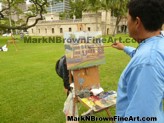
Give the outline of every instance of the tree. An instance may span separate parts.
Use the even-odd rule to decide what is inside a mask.
[[[85,11],[91,11],[96,13],[95,20],[96,18],[96,31],[98,31],[98,18],[97,20],[98,16],[98,10],[102,9],[101,2],[101,0],[85,0],[85,6],[86,4]]]
[[[125,17],[127,13],[127,7],[126,6],[128,2],[128,0],[111,0],[112,4],[111,9],[112,12],[116,18],[116,22],[115,27],[113,33],[113,35],[115,35],[116,29],[118,26],[123,17]]]
[[[20,8],[20,6],[25,5],[25,0],[1,0],[2,5],[2,10],[0,10],[0,17],[1,21],[0,26],[1,29],[5,29],[12,30],[12,29],[25,30],[34,26],[38,23],[39,20],[44,20],[43,15],[46,11],[46,6],[48,6],[48,4],[47,0],[30,0],[31,4],[31,5],[26,11],[24,7]],[[35,20],[32,24],[28,25],[29,21],[31,18],[35,18]],[[17,19],[14,20],[12,17],[14,16],[17,16]],[[6,21],[9,20],[9,22]]]
[[[102,9],[106,11],[105,22],[105,30],[104,28],[105,32],[104,30],[106,36],[107,33],[107,29],[106,31],[107,23],[107,15],[108,17],[107,13],[111,10],[112,6],[113,5],[111,0],[102,0],[101,6],[102,4]]]
[[[85,3],[87,3],[83,0],[84,1],[80,0],[70,0],[70,5],[71,9],[70,14],[71,14],[71,18],[73,18],[74,15],[76,18],[82,18],[82,11],[84,11],[86,6]]]

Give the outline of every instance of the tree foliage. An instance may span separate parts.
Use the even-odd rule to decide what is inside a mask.
[[[115,35],[115,31],[118,25],[122,19],[122,18],[126,16],[127,12],[127,6],[128,0],[111,0],[112,2],[111,10],[112,14],[116,17],[116,21],[115,28],[113,32],[113,35]]]
[[[70,13],[70,17],[73,18],[74,15],[76,18],[82,18],[82,11],[84,11],[86,5],[85,2],[86,1],[78,0],[73,1],[75,0],[70,0],[70,5],[71,9]]]
[[[27,9],[23,7],[26,7],[25,0],[1,0],[2,5],[2,9],[0,11],[0,20],[1,18],[0,28],[5,29],[14,29],[25,30],[36,25],[37,24],[39,20],[44,20],[43,15],[46,11],[46,6],[48,6],[48,4],[47,0],[30,0],[31,4]],[[29,21],[31,18],[35,18],[35,21],[29,25]],[[9,21],[9,22],[7,21],[8,19]],[[16,19],[13,19],[14,18]]]
[[[111,11],[112,15],[112,16],[116,17],[115,30],[114,28],[113,34],[114,34],[116,29],[122,18],[126,16],[127,11],[127,7],[126,6],[128,2],[128,0],[82,0],[84,1],[80,0],[74,0],[70,3],[72,10],[71,8],[71,13],[74,13],[71,15],[75,15],[78,18],[82,18],[82,11],[91,11],[97,13],[99,9],[100,10],[105,10],[106,12],[106,13],[110,11]],[[107,20],[107,14],[106,15],[106,22]],[[105,32],[106,34],[106,29]],[[98,28],[97,26],[96,28]]]

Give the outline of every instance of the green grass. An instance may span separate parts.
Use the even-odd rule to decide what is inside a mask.
[[[0,123],[65,123],[65,117],[63,112],[62,112],[65,99],[66,99],[66,95],[64,91],[63,84],[62,80],[56,75],[55,70],[55,64],[58,59],[65,53],[64,49],[64,45],[61,43],[52,43],[48,44],[44,43],[36,44],[26,44],[20,40],[17,42],[18,50],[17,52],[12,44],[9,45],[9,52],[0,52]],[[100,71],[101,85],[105,91],[112,90],[117,90],[117,86],[120,74],[123,70],[130,59],[124,52],[111,48],[105,48],[106,64],[100,65]],[[4,45],[9,38],[4,37],[0,37],[0,46]],[[86,111],[86,108],[80,104],[78,104],[79,109],[79,113]],[[107,116],[105,111],[94,115],[98,116]],[[112,108],[112,114],[115,115],[115,108]],[[119,36],[126,38],[126,35],[116,35]],[[129,43],[129,45],[137,46],[135,44]],[[111,45],[109,42],[104,45]]]

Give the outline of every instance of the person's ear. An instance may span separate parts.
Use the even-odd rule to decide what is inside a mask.
[[[142,23],[140,18],[138,17],[136,17],[135,24],[136,24],[136,28],[139,29]]]

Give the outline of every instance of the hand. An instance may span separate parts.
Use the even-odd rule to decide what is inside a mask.
[[[120,41],[117,41],[111,45],[112,47],[118,49],[119,50],[123,50],[125,46],[124,44],[119,42]]]

